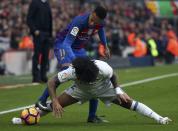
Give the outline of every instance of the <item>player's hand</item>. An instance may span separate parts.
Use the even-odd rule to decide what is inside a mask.
[[[110,51],[108,47],[106,46],[105,52],[105,56],[108,60],[111,56]]]
[[[52,104],[53,112],[54,116],[58,118],[61,118],[64,111],[63,108],[59,103],[57,98],[56,98],[52,100]]]
[[[117,98],[120,104],[124,103],[128,103],[131,99],[126,93],[122,94],[118,94],[117,97]]]
[[[110,51],[108,47],[106,46],[105,48],[103,44],[99,44],[99,54],[102,58],[107,59],[111,58],[110,57]]]

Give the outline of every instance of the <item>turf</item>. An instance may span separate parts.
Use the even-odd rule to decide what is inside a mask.
[[[136,113],[122,108],[115,105],[110,106],[112,107],[107,107],[100,102],[98,110],[98,115],[106,115],[106,119],[110,121],[109,123],[99,124],[87,124],[86,121],[88,110],[88,103],[81,105],[76,104],[66,108],[64,113],[63,118],[59,119],[55,118],[50,114],[42,118],[41,119],[39,124],[34,126],[19,125],[15,125],[11,124],[11,118],[15,116],[19,116],[20,112],[8,113],[9,114],[0,115],[0,130],[3,131],[30,131],[34,130],[43,131],[51,130],[70,131],[68,130],[77,131],[96,131],[100,131],[98,130],[107,131],[109,130],[114,131],[114,130],[121,131],[160,131],[178,131],[178,101],[177,97],[178,91],[178,77],[171,77],[163,79],[124,88],[125,91],[133,98],[144,103],[153,109],[160,114],[164,116],[168,116],[174,121],[168,125],[160,125],[156,123],[152,120],[148,118],[141,116]],[[22,88],[12,89],[0,89],[0,112],[4,110],[12,109],[17,107],[29,105],[34,103],[44,88],[45,85],[40,85],[38,86],[34,86]],[[162,66],[141,68],[127,69],[115,70],[119,77],[119,80],[121,84],[156,76],[178,72],[178,65]],[[0,85],[12,84],[21,83],[28,83],[31,81],[31,77],[25,75],[25,81],[22,76],[17,77],[9,76],[4,77],[0,77]],[[60,92],[65,88],[72,84],[70,82],[63,85],[62,84],[58,92]]]

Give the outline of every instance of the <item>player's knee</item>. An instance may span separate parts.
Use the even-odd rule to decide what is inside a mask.
[[[130,98],[131,99],[127,99],[127,101],[121,101],[121,106],[125,108],[130,109],[130,108],[132,104],[132,99]]]
[[[50,85],[55,82],[54,81],[52,78],[50,78],[47,83],[49,85]]]

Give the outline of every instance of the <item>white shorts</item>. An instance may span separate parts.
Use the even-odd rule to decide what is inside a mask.
[[[104,103],[107,105],[109,105],[115,98],[116,100],[116,94],[115,90],[112,85],[110,87],[98,90],[94,93],[83,91],[75,86],[74,84],[72,87],[66,89],[64,92],[69,95],[76,99],[82,103],[86,102],[87,101],[93,99],[99,99]]]

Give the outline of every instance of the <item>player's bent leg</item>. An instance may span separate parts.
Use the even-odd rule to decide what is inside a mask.
[[[46,87],[42,94],[39,98],[37,102],[35,103],[35,107],[39,107],[43,108],[44,111],[47,107],[46,102],[49,96],[49,94],[48,87]],[[62,65],[61,66],[61,70],[63,70],[67,69],[70,64],[71,63],[67,63]],[[57,88],[59,85],[56,86],[56,87]]]
[[[78,100],[76,99],[64,92],[65,93],[62,93],[59,97],[58,95],[58,100],[61,106],[64,107],[71,105],[78,102]]]
[[[98,100],[96,99],[91,99],[89,102],[89,115],[87,121],[89,123],[106,123],[110,122],[104,119],[102,119],[104,118],[100,116],[100,117],[96,115],[97,108],[98,104]]]
[[[127,102],[125,102],[121,100],[115,99],[112,101],[113,103],[121,106],[127,109],[131,109],[130,108],[132,104],[132,99],[129,97],[128,96]]]
[[[78,102],[78,100],[69,95],[64,92],[65,93],[63,93],[59,96],[58,97],[58,101],[61,106],[64,107],[71,105]],[[37,108],[40,114],[40,116],[44,116],[49,113],[53,111],[52,106],[52,102],[48,102],[50,103],[47,103],[47,109],[44,110],[43,108]]]
[[[94,123],[101,123],[102,122],[102,118],[101,120],[99,117],[97,117],[96,113],[98,105],[98,100],[96,99],[91,99],[89,102],[89,113],[88,117],[87,122]]]
[[[48,87],[46,87],[44,91],[43,92],[43,93],[35,104],[35,107],[42,108],[43,110],[47,110],[47,107],[46,102],[49,96],[49,94]],[[56,88],[60,85],[59,84],[55,86],[57,87]]]
[[[150,108],[144,104],[142,103],[131,99],[127,102],[125,102],[121,101],[121,102],[117,99],[116,99],[112,101],[113,103],[119,105],[123,107],[137,112],[142,115],[146,116],[153,119],[157,121],[157,123],[162,124],[167,124],[171,121],[173,121],[167,117],[163,117],[158,114],[155,112]]]

